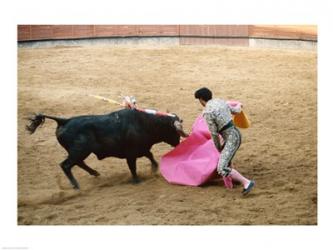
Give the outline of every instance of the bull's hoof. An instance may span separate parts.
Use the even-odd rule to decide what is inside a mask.
[[[78,190],[80,189],[80,187],[79,183],[75,180],[71,181],[71,183],[73,187],[73,189]]]
[[[138,178],[134,179],[132,179],[131,183],[134,184],[140,184],[138,183],[143,182]]]
[[[100,176],[100,173],[96,171],[95,171],[91,174],[96,177]]]

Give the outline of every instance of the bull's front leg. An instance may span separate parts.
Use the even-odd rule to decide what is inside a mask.
[[[133,183],[136,184],[140,182],[140,180],[138,176],[137,177],[136,168],[136,158],[127,158],[127,163],[131,172],[133,180]]]
[[[153,155],[149,150],[148,152],[145,156],[151,161],[152,172],[154,173],[156,172],[158,168],[158,164],[156,160],[155,160]]]

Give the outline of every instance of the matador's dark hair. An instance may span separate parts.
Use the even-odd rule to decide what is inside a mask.
[[[208,88],[204,87],[199,89],[195,92],[195,94],[194,95],[196,99],[202,99],[207,102],[208,101],[212,99],[212,93]]]

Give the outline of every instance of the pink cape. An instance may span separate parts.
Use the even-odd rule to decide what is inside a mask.
[[[169,183],[176,184],[194,186],[198,186],[203,184],[216,175],[216,169],[220,154],[217,150],[212,140],[207,124],[202,115],[199,115],[192,126],[192,133],[175,148],[163,156],[160,163],[160,170],[162,175]],[[239,102],[231,101],[227,104],[234,106],[241,105]]]

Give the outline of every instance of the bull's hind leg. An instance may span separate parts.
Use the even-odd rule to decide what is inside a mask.
[[[136,168],[136,158],[127,158],[127,163],[131,172],[133,180],[133,183],[136,184],[140,182],[140,180],[138,176],[137,177]]]
[[[87,148],[87,142],[86,138],[82,136],[83,137],[78,137],[78,139],[75,144],[72,144],[70,149],[66,151],[68,151],[68,157],[65,161],[60,164],[65,174],[68,178],[73,186],[74,189],[79,189],[79,185],[72,173],[71,170],[74,165],[78,165],[81,164],[81,166],[88,167],[91,171],[94,171],[84,164],[83,166],[81,163],[88,157],[91,151]]]
[[[146,156],[151,162],[152,171],[155,173],[156,172],[158,168],[158,164],[154,158],[153,154],[149,151],[145,156]]]
[[[96,177],[100,175],[99,172],[93,169],[87,165],[85,165],[87,164],[83,161],[76,164],[82,169],[89,173],[91,175],[96,176]]]
[[[77,181],[74,177],[71,171],[72,167],[76,164],[73,161],[68,158],[67,159],[63,161],[60,165],[65,174],[73,186],[74,189],[79,189],[79,185]]]

